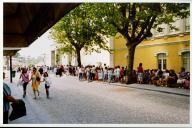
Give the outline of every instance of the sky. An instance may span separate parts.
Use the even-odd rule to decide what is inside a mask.
[[[21,49],[19,52],[22,57],[28,57],[28,56],[36,58],[39,56],[44,56],[43,54],[45,54],[45,60],[46,65],[51,65],[51,51],[55,49],[56,44],[53,39],[52,40],[49,36],[49,30],[46,32],[40,37],[36,40],[28,47]],[[105,64],[109,65],[110,57],[108,52],[103,50],[101,50],[101,53],[98,53],[94,52],[90,55],[86,55],[82,53],[81,54],[81,61],[83,65],[96,64],[97,62],[101,62],[102,64],[106,63]],[[67,64],[67,62],[65,61],[61,62],[64,64]],[[63,59],[65,59],[64,57]]]
[[[32,43],[29,47],[21,49],[19,52],[21,56],[26,57],[30,56],[31,57],[35,57],[35,58],[39,56],[42,56],[44,54],[50,54],[50,52],[52,49],[54,45],[55,44],[53,40],[49,38],[49,31],[46,32],[40,37]]]

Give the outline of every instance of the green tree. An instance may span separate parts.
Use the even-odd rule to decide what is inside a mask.
[[[128,53],[127,60],[129,72],[128,73],[128,83],[132,83],[132,74],[134,61],[134,57],[136,46],[139,44],[148,37],[152,37],[151,29],[153,28],[159,30],[157,31],[162,31],[163,27],[158,26],[164,23],[169,25],[171,29],[173,29],[177,30],[177,28],[172,24],[175,20],[177,18],[184,18],[188,16],[190,12],[189,7],[189,3],[109,3],[105,4],[96,4],[92,5],[92,10],[95,14],[95,18],[94,19],[98,22],[96,22],[102,31],[103,34],[112,35],[119,33],[123,36],[126,41],[126,45]]]
[[[90,12],[91,6],[88,4],[82,4],[70,12],[57,23],[53,26],[50,32],[51,38],[53,38],[59,45],[59,50],[65,53],[67,53],[73,55],[75,54],[77,58],[78,66],[81,66],[81,57],[80,52],[83,48],[86,52],[92,52],[94,51],[99,52],[101,48],[107,50],[109,50],[109,48],[106,44],[106,39],[102,34],[100,30],[94,20],[94,15],[91,10]]]
[[[21,56],[19,52],[18,52],[12,57],[18,58],[22,57]]]

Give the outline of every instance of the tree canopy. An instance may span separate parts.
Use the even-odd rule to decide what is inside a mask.
[[[78,49],[79,51],[83,48],[87,51],[99,50],[92,46],[100,46],[97,48],[109,49],[106,45],[103,36],[107,37],[114,36],[119,33],[123,36],[126,41],[125,45],[126,45],[128,53],[127,60],[129,71],[129,77],[131,81],[131,75],[133,68],[135,48],[139,44],[145,39],[153,36],[151,32],[152,28],[157,29],[159,32],[165,29],[160,26],[163,23],[168,25],[172,29],[178,30],[173,24],[177,18],[185,18],[189,16],[190,12],[189,8],[190,4],[188,3],[84,3],[78,7],[73,10],[63,18],[54,26],[52,30],[52,34],[54,38],[57,42],[62,44],[67,50],[69,46],[70,51],[76,51],[78,57]]]
[[[91,9],[91,6],[87,4],[83,4],[73,10],[64,17],[56,24],[55,24],[51,30],[51,36],[59,45],[61,51],[66,52],[72,54],[76,53],[77,57],[78,64],[79,66],[81,65],[80,54],[81,49],[83,49],[87,52],[94,52],[92,51],[100,52],[100,49],[104,49],[110,51],[109,47],[106,44],[107,41],[105,37],[101,32],[94,20],[93,13],[88,11]]]
[[[161,28],[160,24],[166,24],[171,28],[169,29],[173,29],[177,30],[179,28],[176,28],[173,24],[177,18],[183,19],[189,16],[190,12],[189,8],[190,4],[188,3],[112,3],[100,4],[101,3],[92,5],[95,14],[96,20],[101,29],[103,34],[111,35],[113,36],[118,33],[119,33],[123,36],[126,41],[125,45],[126,45],[128,51],[127,62],[129,73],[128,71],[129,81],[131,84],[132,75],[134,60],[135,49],[137,45],[141,43],[142,41],[148,37],[152,37],[153,36],[151,32],[152,28],[156,29],[160,32],[165,28]]]

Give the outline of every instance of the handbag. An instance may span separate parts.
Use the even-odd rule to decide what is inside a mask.
[[[24,101],[21,99],[18,100],[18,101],[11,104],[11,105],[13,109],[9,117],[10,122],[11,121],[17,119],[21,117],[26,116],[26,109]]]
[[[38,75],[36,78],[37,81],[40,81],[40,77]]]

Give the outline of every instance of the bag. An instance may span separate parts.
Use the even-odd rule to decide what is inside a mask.
[[[9,117],[10,122],[11,121],[17,119],[21,117],[26,116],[26,109],[24,101],[21,99],[19,99],[16,103],[12,103],[11,105],[13,109]]]
[[[36,80],[39,81],[40,81],[40,77],[36,77]]]

